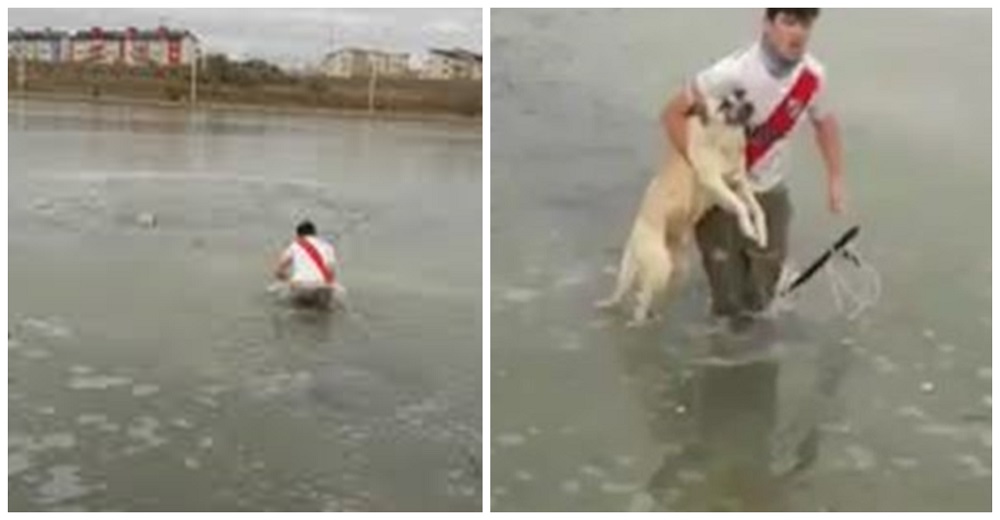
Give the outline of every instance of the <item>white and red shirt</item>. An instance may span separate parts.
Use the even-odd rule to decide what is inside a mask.
[[[785,179],[789,137],[804,113],[815,122],[827,116],[825,70],[820,62],[807,53],[789,73],[777,77],[768,70],[766,57],[759,41],[735,52],[699,73],[694,80],[694,86],[703,95],[720,98],[737,86],[745,89],[748,100],[753,103],[755,110],[750,122],[754,129],[748,142],[748,173],[751,185],[756,192],[766,191],[780,184]]]
[[[304,285],[320,285],[324,284],[331,285],[336,284],[336,270],[337,259],[333,245],[320,238],[313,236],[297,237],[285,250],[282,255],[282,261],[291,259],[290,281],[295,284]],[[326,267],[326,273],[322,266]]]

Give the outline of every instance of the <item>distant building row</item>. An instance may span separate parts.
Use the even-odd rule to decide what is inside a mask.
[[[129,28],[122,30],[111,30],[95,27],[91,29],[72,32],[55,30],[29,31],[18,29],[8,32],[8,58],[23,58],[27,60],[54,63],[94,63],[111,64],[173,66],[190,64],[196,53],[197,37],[189,31],[171,29],[164,27],[148,30]]]
[[[422,62],[415,65],[411,62],[411,55],[404,53],[394,53],[377,50],[354,48],[344,48],[328,54],[323,61],[321,69],[326,76],[347,78],[356,77],[367,77],[373,74],[390,77],[415,77],[425,79],[461,79],[482,80],[482,55],[462,49],[431,49]]]
[[[198,38],[189,31],[162,27],[146,30],[131,28],[123,30],[111,30],[95,27],[90,29],[72,32],[47,29],[39,31],[16,29],[8,32],[8,58],[53,63],[78,63],[123,64],[129,66],[177,66],[190,64],[197,54]],[[344,48],[326,55],[321,64],[322,73],[332,77],[367,77],[373,74],[386,77],[413,77],[425,79],[482,79],[482,55],[463,49],[431,49],[421,61],[413,62],[409,54],[357,48]]]

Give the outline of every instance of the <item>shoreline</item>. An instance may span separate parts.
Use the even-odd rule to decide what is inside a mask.
[[[8,101],[22,100],[35,101],[69,102],[102,105],[129,105],[193,111],[223,111],[277,115],[287,115],[392,121],[448,123],[463,126],[477,126],[481,132],[483,121],[482,116],[466,116],[441,112],[397,111],[380,111],[370,112],[365,109],[338,109],[322,107],[308,107],[274,104],[235,103],[211,101],[199,102],[192,106],[186,102],[126,96],[102,96],[98,98],[84,94],[79,94],[8,90]]]

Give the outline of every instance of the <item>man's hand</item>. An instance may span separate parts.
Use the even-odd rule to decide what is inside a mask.
[[[280,281],[288,281],[289,277],[289,271],[292,260],[290,256],[283,255],[276,264],[274,268],[273,274],[275,278]]]
[[[839,173],[828,173],[828,207],[830,212],[836,215],[841,215],[844,211],[844,203],[843,176]]]

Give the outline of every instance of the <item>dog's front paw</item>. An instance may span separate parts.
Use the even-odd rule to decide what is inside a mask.
[[[758,242],[760,239],[756,228],[748,216],[740,216],[737,221],[740,230],[742,234],[753,241]]]

